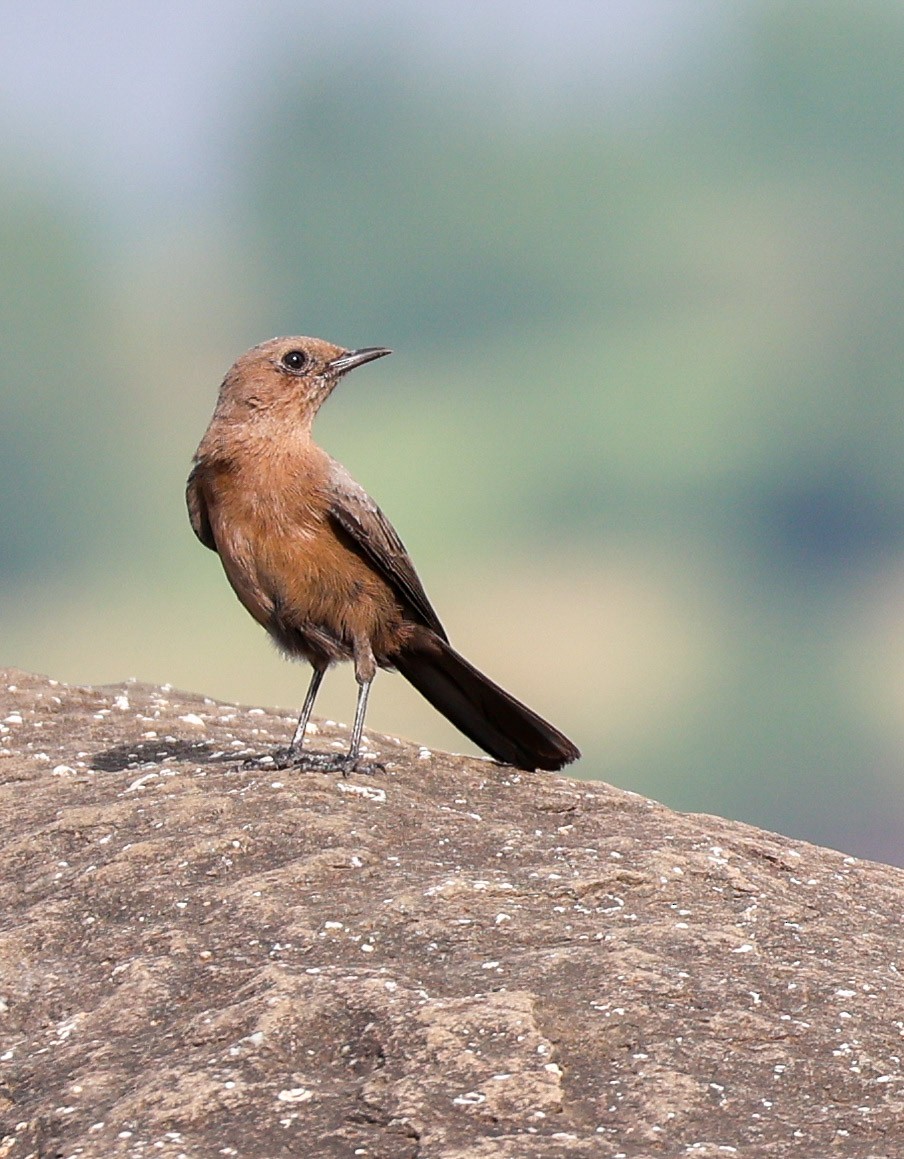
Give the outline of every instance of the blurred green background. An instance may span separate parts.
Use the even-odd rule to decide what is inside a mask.
[[[308,674],[281,661],[231,594],[214,557],[194,541],[183,509],[183,482],[225,369],[245,347],[278,333],[310,333],[350,346],[390,344],[397,354],[347,379],[318,420],[318,438],[376,497],[402,533],[454,641],[463,652],[571,734],[587,753],[577,770],[691,810],[721,813],[874,858],[904,863],[904,326],[904,6],[897,2],[723,2],[353,3],[204,2],[117,4],[0,5],[0,462],[0,661],[76,682],[163,681],[224,698],[298,708]],[[368,724],[461,752],[467,746],[399,677],[376,682]],[[329,677],[320,710],[347,721],[355,694],[350,670]]]

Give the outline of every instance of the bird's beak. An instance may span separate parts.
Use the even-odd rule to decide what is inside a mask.
[[[390,349],[375,347],[373,348],[363,348],[355,350],[346,351],[328,364],[331,371],[340,374],[344,374],[351,370],[368,362],[392,353]]]

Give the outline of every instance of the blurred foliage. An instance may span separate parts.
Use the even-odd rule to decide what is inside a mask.
[[[373,490],[401,529],[461,647],[507,680],[576,733],[589,755],[582,769],[686,807],[724,813],[888,859],[901,859],[904,817],[898,777],[904,750],[904,662],[881,642],[901,637],[904,510],[902,293],[904,289],[904,12],[895,4],[743,5],[713,36],[700,60],[632,119],[611,117],[589,83],[584,101],[538,116],[501,111],[493,77],[441,78],[412,67],[403,49],[372,51],[298,71],[291,50],[234,142],[235,188],[227,210],[213,198],[196,231],[174,244],[97,248],[87,213],[44,188],[1,191],[0,380],[4,413],[0,443],[10,482],[1,510],[3,617],[13,661],[75,679],[121,678],[122,656],[134,656],[142,677],[190,679],[219,694],[260,700],[264,667],[278,664],[229,602],[224,583],[186,536],[178,491],[224,364],[254,340],[299,329],[351,345],[392,344],[396,359],[345,384],[319,420],[319,437]],[[451,743],[432,721],[400,712],[397,719],[431,743]],[[104,608],[90,628],[66,629],[86,599]],[[283,672],[277,696],[291,704],[304,679]],[[55,633],[27,622],[34,617],[61,614]],[[45,588],[48,564],[61,570],[62,586]],[[66,568],[85,578],[72,601]]]
[[[85,228],[69,211],[64,197],[56,201],[33,189],[22,189],[0,179],[0,251],[4,255],[0,277],[0,345],[3,381],[3,420],[0,424],[0,457],[6,472],[5,500],[0,507],[0,541],[5,546],[0,561],[0,575],[19,578],[53,561],[70,560],[81,548],[83,529],[102,481],[93,472],[78,483],[84,440],[92,424],[73,404],[77,394],[84,394],[90,379],[85,336],[92,328],[83,272],[91,246]]]

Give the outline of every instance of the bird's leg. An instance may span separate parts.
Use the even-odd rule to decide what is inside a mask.
[[[376,673],[376,662],[369,641],[356,639],[354,653],[355,672],[358,685],[358,692],[349,750],[342,762],[343,770],[346,774],[356,769],[362,772],[374,772],[382,769],[382,765],[360,762],[359,755],[370,688]]]
[[[282,768],[290,767],[327,772],[341,771],[346,776],[352,771],[373,772],[383,769],[381,765],[371,762],[361,762],[359,757],[369,692],[376,672],[376,663],[369,643],[365,641],[355,645],[355,670],[358,687],[358,693],[349,749],[345,755],[303,751],[305,731],[325,670],[315,668],[311,680],[293,739],[288,749],[273,754],[277,767]]]
[[[293,737],[288,747],[276,749],[264,758],[254,758],[245,763],[248,767],[267,766],[282,769],[305,766],[320,768],[333,759],[330,754],[310,754],[302,751],[307,727],[326,668],[314,667],[309,685]]]
[[[354,761],[358,758],[362,736],[368,698],[372,680],[365,682],[359,683],[355,714],[349,751],[346,758],[350,761]]]
[[[314,704],[326,669],[314,667],[311,679],[301,711],[296,729],[289,747],[289,752],[296,754],[300,752],[303,746],[306,728],[311,716]]]

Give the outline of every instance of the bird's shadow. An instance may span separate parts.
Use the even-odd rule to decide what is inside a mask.
[[[164,761],[203,764],[241,762],[255,755],[251,749],[226,751],[206,741],[195,741],[184,739],[173,738],[164,740],[153,740],[136,743],[118,745],[93,755],[91,759],[91,767],[104,772],[117,772],[150,764],[159,764]]]
[[[346,773],[351,770],[366,772],[382,770],[383,766],[362,761],[350,761],[341,754],[306,750],[303,755],[286,748],[276,748],[258,752],[250,747],[226,750],[206,741],[170,738],[115,746],[91,756],[91,767],[99,771],[112,773],[164,763],[219,764],[233,764],[245,769],[276,770],[291,769],[326,772],[339,771]]]

